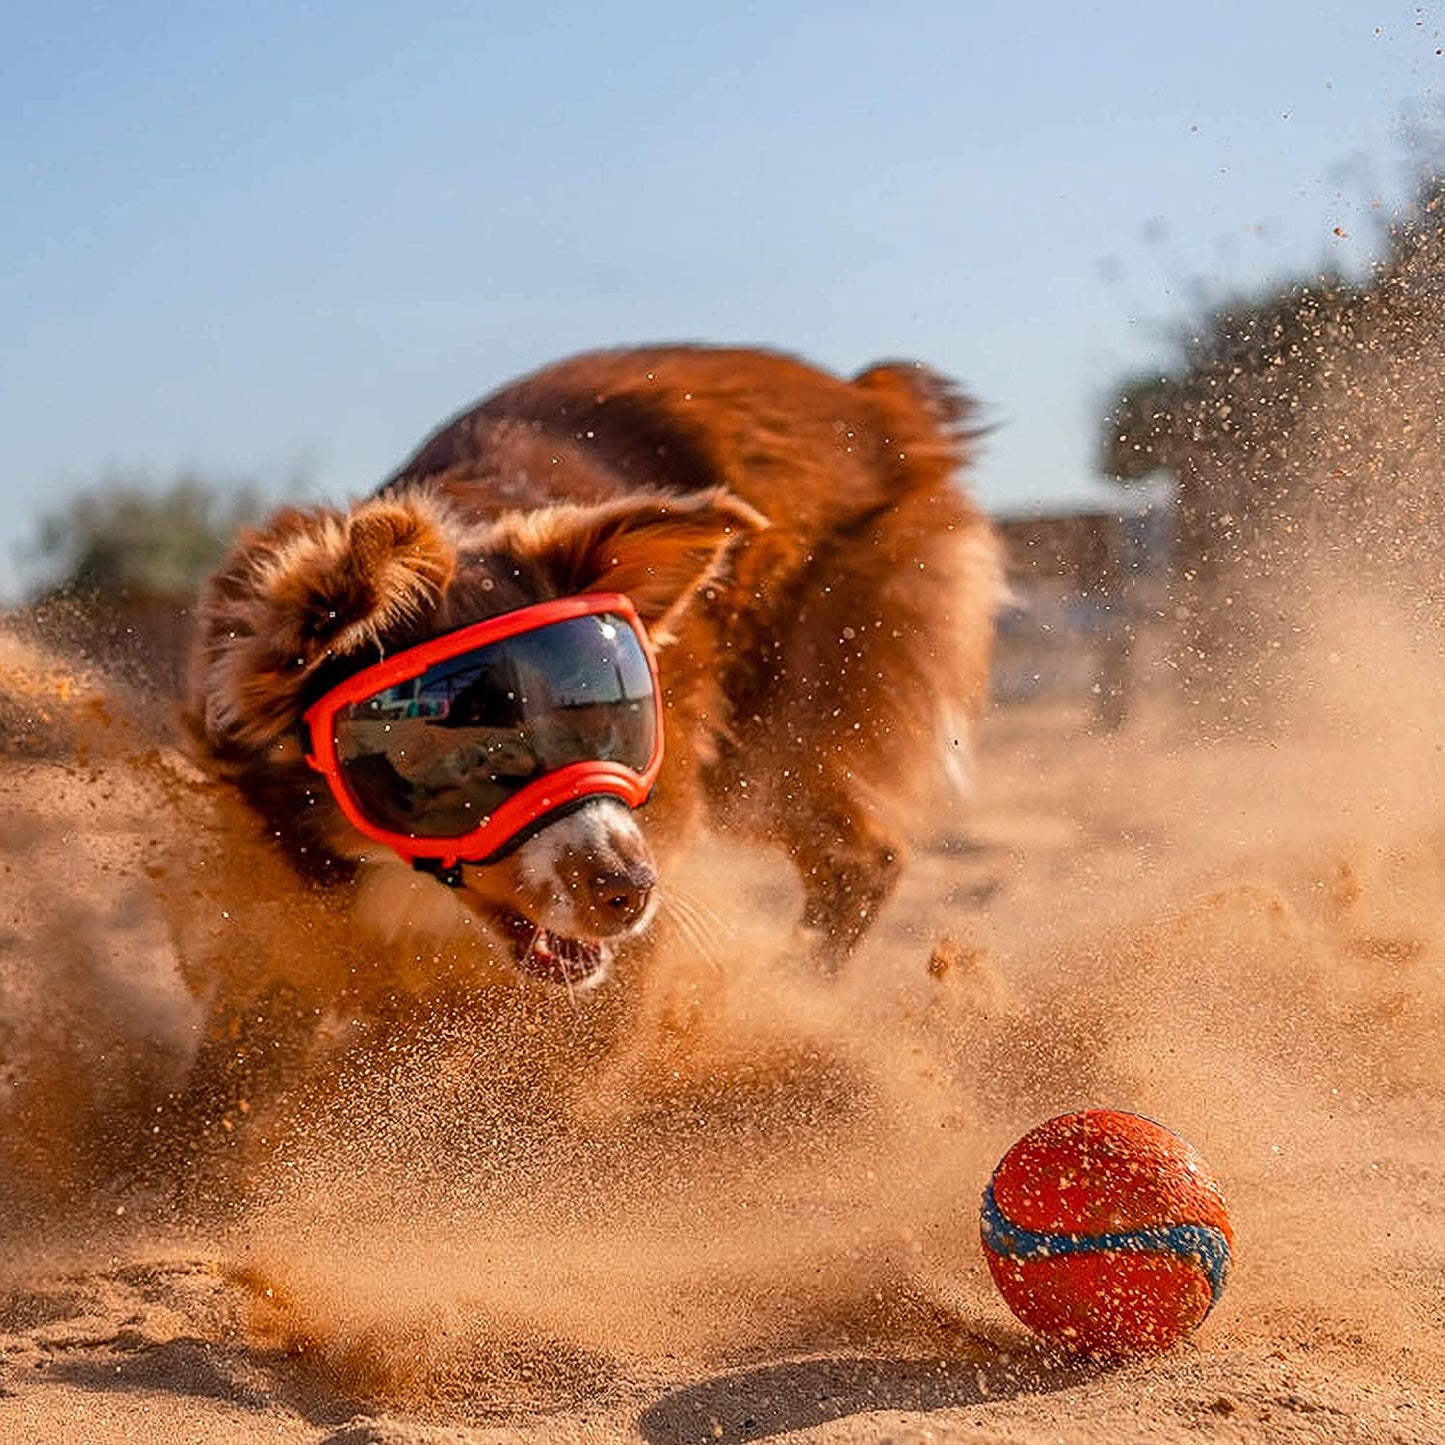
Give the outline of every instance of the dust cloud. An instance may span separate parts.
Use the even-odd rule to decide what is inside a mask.
[[[1290,646],[1265,655],[1291,681],[1256,727],[1221,729],[1163,685],[1143,692],[1126,727],[1094,733],[1080,704],[1063,698],[996,710],[978,737],[978,795],[925,821],[905,882],[860,954],[834,979],[812,964],[794,929],[799,897],[777,863],[711,838],[672,888],[663,946],[648,973],[579,999],[522,985],[462,1014],[430,1018],[403,1050],[338,1049],[333,1078],[278,1126],[241,1210],[179,1220],[125,1180],[157,1101],[181,1075],[198,1021],[156,893],[154,858],[206,824],[212,799],[165,748],[123,723],[105,689],[15,638],[6,640],[0,932],[0,1163],[12,1236],[0,1325],[0,1410],[29,1409],[35,1440],[56,1439],[79,1397],[119,1439],[124,1417],[107,1392],[186,1403],[217,1439],[241,1438],[260,1415],[296,1441],[360,1419],[335,1439],[400,1441],[429,1421],[488,1439],[737,1439],[796,1429],[804,1439],[854,1440],[871,1410],[929,1419],[939,1438],[1025,1440],[1162,1438],[1203,1418],[1251,1439],[1306,1416],[1330,1439],[1439,1439],[1445,1370],[1445,836],[1445,676],[1429,587],[1331,553],[1305,558],[1270,603]],[[1184,1133],[1208,1158],[1229,1196],[1239,1248],[1231,1287],[1197,1339],[1166,1361],[1117,1374],[1087,1374],[1026,1338],[993,1293],[977,1247],[977,1199],[998,1156],[1042,1117],[1091,1104],[1138,1110]]]

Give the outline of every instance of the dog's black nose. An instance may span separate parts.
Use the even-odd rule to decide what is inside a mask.
[[[609,870],[595,875],[591,881],[591,892],[597,906],[620,925],[630,924],[640,917],[646,907],[657,881],[656,873],[650,865],[638,862],[621,869]]]

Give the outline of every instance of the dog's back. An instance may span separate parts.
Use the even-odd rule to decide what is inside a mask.
[[[588,354],[551,366],[489,397],[436,432],[382,489],[435,488],[470,515],[486,518],[512,509],[608,501],[639,491],[687,494],[724,488],[769,519],[688,612],[670,651],[673,676],[716,681],[724,715],[709,718],[711,736],[697,756],[714,815],[745,834],[785,846],[805,878],[807,921],[846,949],[863,932],[892,885],[901,847],[898,812],[940,761],[962,763],[966,726],[983,702],[1001,572],[994,534],[954,479],[969,451],[968,402],[944,380],[916,364],[882,364],[845,382],[781,354],[676,346]]]

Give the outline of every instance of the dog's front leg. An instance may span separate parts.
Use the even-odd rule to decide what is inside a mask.
[[[815,805],[790,823],[786,845],[803,883],[804,894],[802,925],[808,938],[815,940],[818,957],[825,967],[836,968],[858,946],[893,892],[902,870],[904,847],[902,840],[855,804],[840,799],[835,807]]]

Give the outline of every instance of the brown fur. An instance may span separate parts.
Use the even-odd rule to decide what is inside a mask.
[[[263,831],[287,854],[317,913],[315,939],[270,958],[236,955],[220,969],[213,1038],[263,994],[300,993],[310,1014],[336,1004],[327,993],[426,994],[427,971],[410,945],[349,970],[348,917],[358,859],[378,852],[345,824],[293,738],[299,713],[318,688],[381,655],[499,612],[584,589],[628,592],[657,642],[666,707],[667,763],[652,802],[636,817],[661,868],[702,820],[785,850],[803,878],[806,921],[834,957],[856,944],[890,892],[903,850],[901,818],[984,701],[999,570],[994,534],[954,480],[969,453],[968,405],[947,383],[915,364],[879,364],[847,382],[771,352],[668,347],[587,354],[545,369],[493,395],[441,428],[373,497],[347,510],[288,510],[239,542],[203,597],[187,718],[203,759],[247,800]],[[528,881],[514,858],[468,872],[462,893],[434,901],[452,978],[464,953],[485,973],[496,965],[467,914],[523,900]],[[443,885],[415,876],[393,886],[425,891]]]

